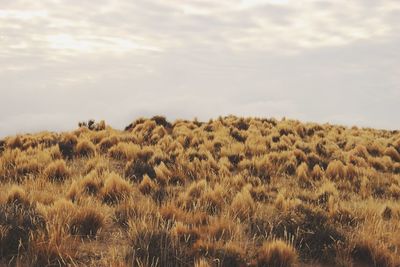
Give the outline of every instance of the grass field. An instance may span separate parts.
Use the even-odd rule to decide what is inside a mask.
[[[0,142],[0,265],[23,266],[248,266],[359,266],[394,267],[400,264],[400,132],[310,123],[288,120],[241,118],[230,116],[204,122],[179,120],[171,123],[162,117],[136,120],[122,131],[106,126],[104,122],[81,123],[77,130],[66,133],[53,133],[47,132],[8,137]]]

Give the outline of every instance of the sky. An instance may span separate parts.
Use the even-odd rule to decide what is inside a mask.
[[[103,120],[112,127],[121,129],[137,118],[163,114],[172,121],[178,118],[203,120],[228,115],[285,118],[316,122],[400,130],[400,1],[396,0],[214,0],[43,0],[0,0],[0,136],[45,130],[64,131],[75,129],[78,122],[90,119]]]

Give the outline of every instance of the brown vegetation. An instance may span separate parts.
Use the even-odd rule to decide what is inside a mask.
[[[400,132],[394,131],[353,128],[326,124],[320,125],[289,120],[225,117],[206,122],[178,120],[172,123],[159,115],[150,119],[138,119],[121,131],[93,121],[80,123],[80,128],[72,132],[56,134],[48,132],[15,136],[0,140],[0,265],[23,266],[276,266],[363,266],[400,267]]]

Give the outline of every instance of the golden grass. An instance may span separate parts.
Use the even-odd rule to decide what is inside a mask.
[[[400,267],[400,132],[324,124],[302,123],[298,121],[254,118],[221,117],[207,122],[179,120],[172,123],[159,115],[149,119],[141,118],[129,124],[123,132],[90,120],[77,130],[67,133],[43,133],[12,136],[0,141],[0,266],[271,266],[359,266]]]
[[[259,250],[257,260],[256,266],[265,266],[286,267],[290,267],[295,265],[297,261],[297,254],[295,249],[290,245],[280,240],[274,240],[264,244]]]

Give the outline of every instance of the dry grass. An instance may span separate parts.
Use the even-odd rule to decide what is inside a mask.
[[[265,266],[286,267],[290,267],[295,265],[297,261],[297,254],[295,249],[290,245],[280,240],[276,240],[265,243],[258,251],[258,256],[256,266]]]
[[[59,134],[46,132],[8,137],[0,141],[0,266],[272,266],[354,266],[396,267],[400,266],[400,133],[395,131],[354,128],[326,124],[321,125],[290,120],[224,117],[206,122],[178,120],[172,123],[159,115],[150,119],[138,119],[121,131],[113,129],[101,122],[88,121],[75,131]]]

